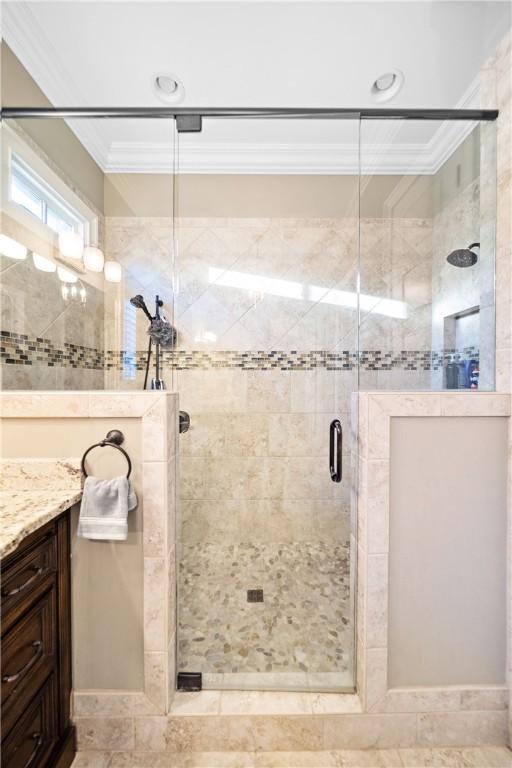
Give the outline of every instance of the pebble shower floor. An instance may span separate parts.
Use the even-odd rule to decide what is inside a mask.
[[[349,543],[341,545],[322,542],[286,543],[197,544],[183,546],[180,564],[179,671],[225,673],[339,673],[348,670],[353,645],[349,600]],[[248,603],[247,591],[253,589],[263,590],[263,602]]]

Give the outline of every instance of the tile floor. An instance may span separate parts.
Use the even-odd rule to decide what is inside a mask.
[[[478,748],[356,750],[305,752],[265,752],[249,753],[226,752],[178,753],[129,753],[81,752],[77,756],[71,768],[512,768],[512,750],[496,747]]]

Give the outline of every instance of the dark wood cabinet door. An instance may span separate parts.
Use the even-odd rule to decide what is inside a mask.
[[[53,673],[37,694],[4,741],[2,746],[3,764],[6,768],[41,768],[46,765],[58,742],[57,691],[57,676]]]
[[[57,591],[54,583],[19,621],[3,637],[1,667],[2,729],[6,734],[29,703],[34,691],[42,685],[49,674],[57,669],[57,657],[56,650],[57,644],[56,629],[58,625],[57,616]]]
[[[17,551],[7,556],[1,565],[2,584],[1,589],[2,621],[2,635],[6,632],[12,624],[16,622],[32,602],[34,602],[55,576],[58,566],[57,535],[57,525],[52,523],[29,537],[21,544]]]

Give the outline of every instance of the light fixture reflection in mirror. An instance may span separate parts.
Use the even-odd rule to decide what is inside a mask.
[[[82,258],[83,251],[84,247],[83,238],[75,232],[60,232],[58,237],[59,249],[62,256],[68,258],[78,260]]]
[[[32,257],[35,268],[43,272],[49,273],[53,273],[57,270],[57,266],[54,261],[35,252],[32,252]]]
[[[122,269],[121,265],[117,262],[113,261],[106,261],[104,265],[104,277],[107,282],[116,283],[120,283],[122,278]]]
[[[77,275],[73,272],[63,267],[59,266],[57,268],[57,273],[60,280],[64,283],[76,283],[78,279]]]
[[[87,294],[86,289],[80,280],[79,285],[64,283],[61,287],[61,293],[62,297],[65,302],[74,302],[82,304],[85,304],[87,300]]]
[[[88,271],[101,273],[103,270],[105,258],[100,248],[90,245],[85,247],[83,254],[83,260],[84,266]]]
[[[0,253],[9,258],[18,260],[22,260],[26,258],[28,250],[25,246],[4,234],[0,234]]]

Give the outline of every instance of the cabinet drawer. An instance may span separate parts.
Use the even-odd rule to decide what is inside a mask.
[[[55,530],[52,526],[39,541],[8,558],[2,564],[2,585],[1,589],[2,605],[2,625],[4,631],[23,612],[38,595],[48,581],[48,578],[54,575],[57,569],[57,541]]]
[[[35,699],[25,711],[14,727],[2,743],[3,768],[39,768],[46,765],[49,756],[57,743],[58,735],[56,683],[56,675],[52,674],[45,684],[38,692]]]
[[[2,640],[1,679],[2,713],[2,732],[8,733],[12,725],[18,718],[55,666],[56,660],[57,610],[57,598],[55,586],[51,586],[20,620],[4,636]]]

